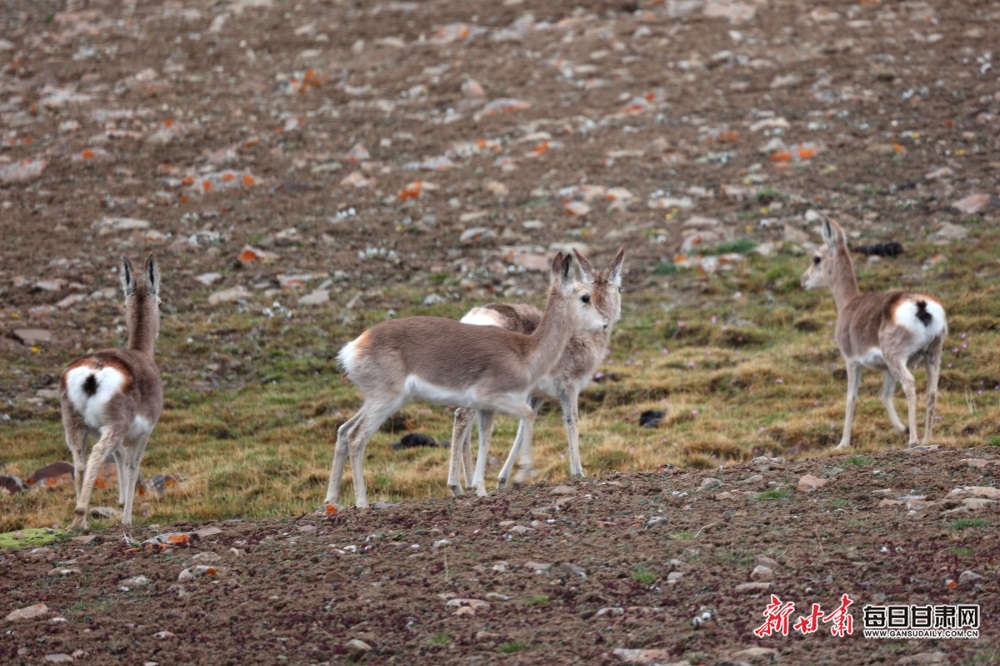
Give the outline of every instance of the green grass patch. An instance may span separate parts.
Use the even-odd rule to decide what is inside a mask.
[[[845,461],[844,465],[859,466],[869,466],[874,464],[874,460],[872,458],[865,456],[852,455]]]
[[[789,499],[792,495],[792,491],[788,489],[770,489],[756,494],[756,499],[761,500],[780,500]]]
[[[527,646],[523,643],[519,641],[514,641],[505,644],[499,647],[498,651],[504,654],[511,654],[519,652],[527,648]]]
[[[50,528],[29,528],[0,534],[0,548],[10,548],[37,547],[56,543],[68,539],[71,535],[70,531]]]
[[[1000,447],[1000,435],[994,435],[987,438],[987,443],[989,446]]]
[[[530,597],[522,601],[522,605],[542,605],[548,603],[550,599],[549,595],[535,595],[537,596]]]
[[[989,522],[982,518],[974,517],[960,517],[951,522],[950,525],[954,530],[962,530],[985,527],[989,525]]]
[[[974,548],[964,547],[953,547],[949,549],[951,553],[957,556],[964,557],[969,557],[974,556],[976,552]]]
[[[649,585],[655,582],[658,577],[655,572],[642,565],[637,565],[632,567],[631,580],[645,585]]]
[[[671,261],[661,262],[656,263],[653,272],[656,275],[672,275],[678,273],[680,269],[678,268],[676,264]]]
[[[452,638],[447,633],[441,632],[437,632],[427,640],[431,645],[444,645],[451,642]]]

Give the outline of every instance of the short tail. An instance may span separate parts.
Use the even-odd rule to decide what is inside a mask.
[[[927,302],[920,298],[915,304],[917,309],[916,316],[925,327],[929,327],[934,318],[927,308]]]

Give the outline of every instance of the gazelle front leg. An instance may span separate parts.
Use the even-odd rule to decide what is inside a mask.
[[[485,471],[488,460],[489,445],[494,427],[495,414],[491,411],[479,410],[477,416],[479,435],[479,449],[476,462],[475,471],[472,481],[472,486],[478,496],[482,497],[487,495],[485,483]],[[471,463],[471,437],[467,447],[468,455],[466,459]]]
[[[845,419],[844,424],[844,430],[841,441],[836,448],[847,448],[851,444],[853,416],[854,415],[862,370],[862,367],[859,362],[847,360],[847,376],[848,382]]]
[[[533,441],[533,431],[535,416],[535,411],[528,405],[524,403],[523,408],[521,424],[524,432],[523,440],[520,446],[518,469],[517,473],[514,475],[513,482],[518,485],[524,484],[530,481],[537,473],[533,467],[532,451]]]
[[[578,428],[578,391],[575,384],[569,387],[561,386],[559,393],[560,404],[569,444],[570,464],[570,472],[572,477],[584,477],[585,475],[580,458]]]
[[[124,489],[125,495],[122,510],[122,525],[131,525],[135,494],[139,476],[140,462],[149,439],[148,433],[118,452],[117,456],[124,459],[124,480],[120,475],[119,480],[120,490]]]

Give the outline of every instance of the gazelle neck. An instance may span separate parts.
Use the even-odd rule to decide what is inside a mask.
[[[846,305],[860,294],[853,265],[847,249],[840,247],[835,257],[837,269],[833,274],[830,288],[835,300],[837,311],[842,311]]]
[[[159,324],[159,314],[154,297],[144,293],[142,294],[135,294],[126,314],[128,333],[127,349],[143,353],[152,361],[154,357],[155,345],[158,334]]]
[[[546,306],[538,326],[529,336],[532,340],[533,347],[529,356],[529,365],[531,376],[536,380],[546,375],[559,358],[573,334],[577,325],[575,312],[565,296],[559,292],[558,287],[553,286],[550,291]]]

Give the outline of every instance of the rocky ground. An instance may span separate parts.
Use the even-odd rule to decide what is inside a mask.
[[[1000,42],[1000,12],[992,2],[847,2],[680,0],[661,2],[272,2],[61,2],[6,0],[0,13],[0,342],[12,359],[45,351],[61,358],[92,345],[95,329],[111,344],[118,255],[156,252],[165,276],[164,308],[168,315],[259,308],[263,293],[308,326],[312,309],[334,302],[342,313],[397,304],[396,285],[434,299],[505,297],[538,292],[549,252],[574,245],[603,258],[625,243],[631,289],[681,268],[703,276],[739,264],[748,252],[806,245],[814,225],[809,210],[826,210],[856,231],[885,240],[936,239],[945,255],[958,252],[971,224],[995,224],[999,205],[998,117],[1000,97],[993,47]],[[0,552],[1,611],[0,656],[5,663],[194,663],[395,661],[595,663],[991,663],[999,659],[995,448],[970,450],[888,451],[872,456],[728,466],[718,471],[661,470],[581,481],[570,487],[535,486],[482,499],[432,499],[376,510],[294,520],[167,526],[109,530],[58,544]],[[865,640],[860,634],[864,604],[981,604],[979,640]],[[817,603],[830,614],[849,596],[855,631],[840,638],[823,622],[815,632],[756,637],[772,594],[796,604],[791,623]],[[245,382],[251,358],[184,359],[167,360],[166,371],[195,385]],[[20,417],[25,399],[45,399],[57,377],[22,371],[15,362],[0,385],[6,420]],[[668,297],[697,300],[704,283],[677,275]]]
[[[0,554],[0,579],[7,616],[0,645],[3,663],[38,663],[74,659],[83,663],[321,663],[474,662],[692,664],[987,664],[997,660],[999,598],[996,514],[1000,462],[992,446],[978,449],[896,450],[872,456],[791,462],[765,458],[715,471],[662,470],[583,481],[566,486],[537,485],[480,499],[431,499],[363,511],[350,509],[328,517],[306,515],[293,519],[142,527],[128,532],[112,528],[55,545],[8,550]],[[979,639],[879,640],[863,638],[863,606],[905,604],[937,606],[979,604],[981,616]],[[820,622],[811,634],[793,628],[818,603],[825,618],[841,606],[848,596],[853,632],[834,636],[835,617]],[[794,604],[785,636],[778,630],[758,638],[772,595]]]

